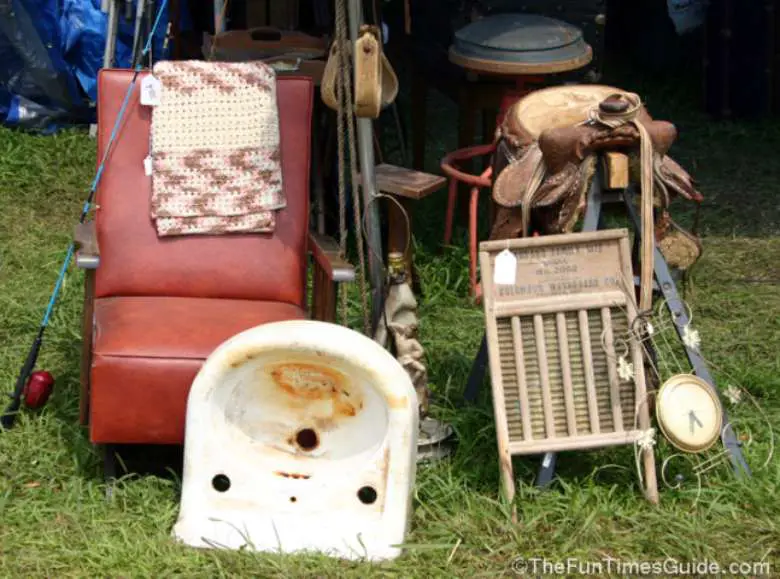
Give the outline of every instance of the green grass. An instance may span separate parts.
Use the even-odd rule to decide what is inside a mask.
[[[564,561],[571,557],[592,562],[611,557],[625,561],[716,560],[723,563],[766,560],[778,569],[780,537],[780,459],[774,456],[760,469],[769,450],[760,425],[780,423],[780,255],[778,194],[780,126],[777,122],[711,124],[677,93],[657,84],[623,84],[646,96],[656,117],[673,119],[682,130],[672,154],[695,174],[707,199],[702,218],[706,254],[695,270],[690,301],[705,353],[720,384],[737,383],[752,393],[767,416],[763,423],[749,406],[743,418],[756,428],[756,443],[749,448],[756,474],[750,481],[736,481],[725,464],[707,475],[702,493],[662,488],[660,507],[648,505],[639,493],[631,448],[561,455],[557,480],[551,489],[541,493],[531,486],[538,460],[515,459],[519,524],[510,523],[507,507],[498,500],[498,473],[491,405],[487,386],[475,408],[456,407],[483,327],[483,312],[467,300],[467,259],[462,231],[454,247],[439,253],[443,194],[421,202],[416,217],[417,261],[424,290],[421,300],[422,335],[435,394],[435,414],[453,423],[461,442],[452,460],[419,469],[414,495],[413,522],[406,553],[397,562],[373,566],[312,556],[287,556],[192,550],[172,543],[169,533],[177,515],[179,483],[175,478],[133,478],[120,483],[111,502],[105,499],[99,459],[90,446],[87,432],[77,425],[82,277],[75,269],[67,277],[38,365],[57,376],[56,393],[43,413],[22,416],[16,428],[0,436],[0,577],[319,576],[472,577],[511,576],[511,561],[518,556]],[[0,382],[9,392],[33,338],[94,172],[94,143],[80,130],[42,138],[2,129],[0,139]],[[429,163],[433,170],[444,151],[452,148],[452,106],[433,96],[430,125],[442,128],[432,139]],[[661,456],[672,454],[662,443]]]

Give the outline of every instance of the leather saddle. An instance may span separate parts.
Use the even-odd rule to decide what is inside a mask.
[[[587,193],[595,173],[599,153],[618,152],[629,156],[629,177],[632,182],[640,183],[640,131],[632,122],[610,126],[592,120],[593,111],[618,112],[627,105],[619,96],[627,94],[618,88],[600,85],[566,85],[535,91],[512,105],[496,132],[496,150],[493,161],[493,197],[498,207],[490,239],[521,237],[532,233],[551,234],[571,232],[586,209]],[[676,128],[670,122],[654,120],[642,105],[638,107],[634,119],[641,124],[652,144],[653,198],[656,239],[670,266],[686,269],[697,260],[701,252],[700,240],[681,228],[671,219],[668,210],[671,200],[677,196],[699,204],[703,199],[690,175],[667,154],[677,135]]]

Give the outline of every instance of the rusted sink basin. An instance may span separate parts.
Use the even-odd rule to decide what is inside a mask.
[[[347,558],[388,559],[398,555],[407,529],[411,490],[415,475],[418,414],[415,390],[406,372],[388,352],[361,334],[336,325],[311,321],[292,321],[264,325],[239,334],[218,347],[205,362],[192,387],[188,400],[182,499],[174,537],[195,547],[217,547],[289,552],[309,550]]]

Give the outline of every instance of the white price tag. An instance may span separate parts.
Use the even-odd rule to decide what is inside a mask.
[[[146,176],[151,176],[152,174],[152,159],[149,155],[144,159],[143,163],[144,167],[144,172]]]
[[[517,267],[517,261],[515,255],[509,249],[505,249],[496,256],[494,267],[494,283],[498,285],[514,285],[516,281]]]
[[[160,98],[162,90],[162,85],[158,79],[151,75],[144,77],[141,83],[141,90],[140,101],[142,105],[155,107],[160,103]]]

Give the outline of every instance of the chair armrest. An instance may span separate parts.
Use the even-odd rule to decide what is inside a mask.
[[[88,221],[77,225],[74,231],[74,244],[76,248],[76,252],[75,256],[76,266],[82,269],[96,269],[99,265],[100,258],[94,221]]]
[[[330,281],[337,282],[350,282],[354,281],[356,276],[354,267],[349,263],[340,257],[339,245],[332,238],[313,232],[309,232],[309,251],[311,252],[315,262],[327,276]]]

